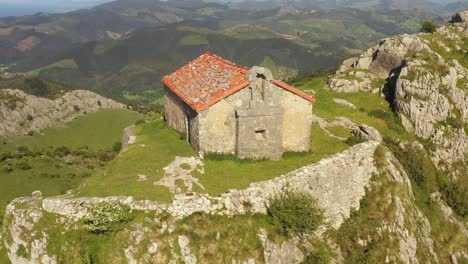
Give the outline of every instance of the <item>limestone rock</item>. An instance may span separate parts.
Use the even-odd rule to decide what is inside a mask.
[[[338,104],[345,106],[352,109],[356,109],[356,106],[353,104],[343,99],[335,98],[333,98],[333,101]]]
[[[434,164],[439,168],[445,170],[455,177],[462,175],[467,170],[468,150],[468,138],[466,134],[466,123],[468,119],[468,70],[460,62],[439,51],[432,50],[431,47],[438,46],[446,52],[466,53],[468,50],[463,40],[468,31],[468,11],[463,11],[454,15],[448,24],[437,29],[436,38],[428,38],[428,34],[423,33],[412,35],[405,35],[384,39],[377,45],[369,49],[360,56],[353,59],[346,60],[336,75],[329,78],[328,83],[328,88],[333,91],[346,93],[360,91],[381,92],[389,101],[397,113],[405,129],[419,137],[430,141],[435,147],[431,154]],[[376,88],[372,86],[373,81],[387,79],[385,87]]]
[[[188,237],[184,236],[185,235],[182,235],[178,236],[178,243],[180,247],[183,260],[185,264],[196,264],[197,262],[197,260],[194,254],[191,253],[191,250],[189,246],[190,241],[189,241]]]
[[[379,131],[376,129],[372,127],[365,124],[361,124],[358,128],[352,131],[352,134],[357,137],[367,141],[372,140],[379,142],[382,142],[382,137]]]
[[[295,237],[283,242],[279,245],[272,241],[268,239],[267,233],[264,229],[260,229],[258,235],[264,249],[264,253],[265,263],[276,264],[297,264],[302,263],[305,257],[303,252],[298,247],[301,242],[299,238]]]
[[[89,113],[95,112],[101,109],[109,109],[124,108],[124,105],[103,97],[92,92],[83,90],[77,90],[66,93],[61,97],[54,100],[33,96],[18,90],[5,89],[0,91],[0,136],[25,135],[32,131],[36,132],[48,127],[68,122],[79,116]]]

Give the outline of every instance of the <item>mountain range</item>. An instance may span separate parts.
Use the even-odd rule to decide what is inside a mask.
[[[342,58],[357,54],[371,43],[392,35],[417,32],[422,20],[431,18],[440,23],[444,18],[429,11],[393,9],[392,2],[379,2],[378,10],[366,9],[363,1],[337,2],[341,6],[351,6],[332,9],[318,9],[312,5],[308,6],[296,1],[277,5],[269,1],[269,8],[254,8],[258,2],[249,2],[250,6],[243,2],[225,4],[221,3],[208,3],[196,0],[190,1],[117,0],[91,8],[62,14],[41,14],[19,17],[0,18],[0,50],[1,78],[8,79],[36,77],[66,84],[72,88],[82,88],[118,98],[142,99],[156,103],[161,96],[160,78],[205,51],[209,50],[238,63],[248,66],[257,65],[269,66],[279,79],[288,79],[303,73],[314,72],[337,66]],[[319,6],[330,1],[308,1]]]

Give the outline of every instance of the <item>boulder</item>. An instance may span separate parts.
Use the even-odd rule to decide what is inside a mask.
[[[359,127],[352,131],[352,135],[367,141],[373,141],[382,142],[383,139],[379,131],[376,129],[370,126],[363,124],[359,126]]]
[[[466,10],[454,14],[451,19],[450,22],[451,23],[464,23],[468,22],[468,10]]]
[[[345,106],[352,109],[356,109],[356,106],[353,104],[345,100],[336,98],[333,98],[333,101],[338,104]]]

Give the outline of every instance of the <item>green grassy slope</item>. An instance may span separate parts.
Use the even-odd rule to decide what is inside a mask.
[[[1,149],[12,150],[19,146],[26,146],[32,150],[39,150],[64,146],[72,149],[80,147],[87,146],[96,150],[103,149],[108,150],[112,149],[113,144],[121,141],[122,133],[123,129],[133,123],[140,118],[139,113],[124,109],[117,109],[113,110],[103,110],[80,117],[60,127],[47,128],[39,134],[29,137],[19,137],[8,139],[9,143]]]
[[[318,101],[314,105],[314,114],[326,119],[333,119],[340,116],[346,117],[358,124],[367,124],[376,128],[382,135],[403,140],[415,140],[414,136],[405,131],[400,122],[394,115],[388,102],[378,94],[374,94],[362,92],[343,94],[345,93],[335,93],[325,88],[328,74],[323,74],[307,78],[299,82],[295,83],[295,87],[304,90],[313,90]],[[333,98],[337,98],[347,100],[355,105],[357,109],[351,109],[333,102]]]
[[[138,181],[138,174],[146,175],[151,183],[160,179],[164,176],[163,168],[171,163],[176,156],[187,157],[196,155],[187,142],[183,139],[173,130],[166,128],[161,119],[137,126],[137,142],[108,165],[104,172],[97,173],[88,179],[78,190],[78,196],[96,196],[131,195],[138,199],[154,199],[161,202],[167,202],[171,200],[171,195],[166,187],[156,186],[145,181],[143,182]],[[217,195],[232,189],[246,188],[250,183],[274,178],[308,164],[316,162],[325,157],[342,151],[350,146],[343,142],[327,135],[319,128],[317,124],[313,124],[311,141],[312,145],[311,151],[307,153],[286,153],[281,161],[242,161],[230,156],[208,157],[203,160],[205,174],[196,173],[192,176],[199,178],[201,183],[207,189],[203,190],[197,187],[196,192],[206,193]]]
[[[29,195],[36,190],[41,190],[45,196],[53,196],[63,194],[68,190],[76,187],[86,178],[103,165],[98,150],[111,150],[115,142],[120,142],[124,128],[132,124],[140,118],[140,114],[127,110],[105,110],[80,117],[73,121],[64,125],[64,127],[50,128],[43,131],[44,135],[37,135],[30,137],[15,138],[13,143],[0,144],[0,223],[7,204],[16,197]],[[58,151],[57,147],[67,146],[67,150]],[[1,139],[1,143],[8,139]],[[66,154],[71,151],[70,157]],[[89,148],[81,148],[85,145]]]

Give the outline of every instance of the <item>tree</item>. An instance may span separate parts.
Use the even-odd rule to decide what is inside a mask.
[[[437,29],[437,25],[431,20],[426,20],[421,24],[421,28],[420,30],[421,32],[430,33],[434,33]]]

